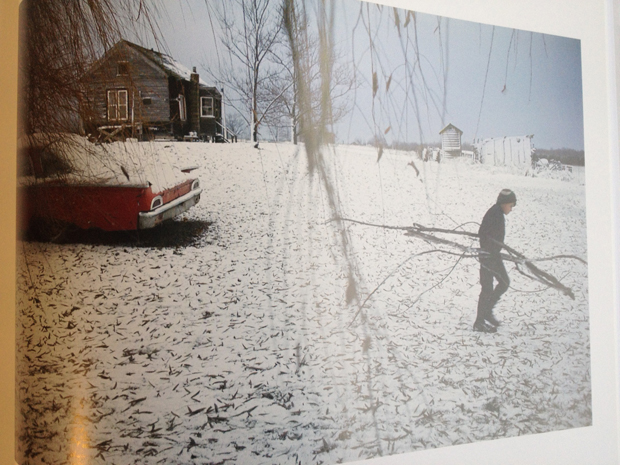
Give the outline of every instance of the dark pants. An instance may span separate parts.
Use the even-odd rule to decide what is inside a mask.
[[[481,291],[478,304],[476,322],[481,322],[493,316],[493,308],[503,294],[509,287],[510,281],[502,259],[499,255],[492,255],[480,259],[480,275]],[[497,280],[497,286],[493,285],[494,280]]]

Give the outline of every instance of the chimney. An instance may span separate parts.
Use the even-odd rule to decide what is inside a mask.
[[[188,105],[188,115],[190,131],[194,131],[199,134],[200,132],[200,107],[199,84],[199,76],[196,71],[196,67],[193,67],[190,77]]]

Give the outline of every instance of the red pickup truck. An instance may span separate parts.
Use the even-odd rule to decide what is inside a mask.
[[[176,161],[167,159],[157,147],[158,143],[130,141],[105,144],[94,144],[84,137],[73,134],[32,134],[19,140],[20,175],[18,180],[20,225],[25,231],[35,223],[49,225],[72,225],[82,229],[96,228],[107,231],[133,230],[151,228],[186,211],[199,201],[202,190],[199,180],[189,174],[194,168],[176,166]]]

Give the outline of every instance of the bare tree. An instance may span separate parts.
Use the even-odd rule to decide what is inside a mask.
[[[227,114],[226,125],[234,134],[239,135],[249,130],[249,128],[246,122],[239,113],[236,112],[228,115]]]
[[[268,63],[269,53],[282,30],[282,25],[279,15],[275,14],[276,10],[276,3],[271,0],[235,0],[221,3],[217,13],[218,20],[223,30],[223,44],[231,60],[230,67],[222,72],[223,79],[237,96],[236,100],[229,97],[230,104],[241,114],[249,114],[248,120],[250,124],[252,141],[257,142],[259,125],[263,119],[273,107],[274,102],[262,102],[261,95],[262,89],[266,81],[274,71],[269,69]],[[241,65],[242,72],[234,65]],[[247,109],[244,113],[243,108]]]
[[[277,74],[269,84],[270,93],[278,102],[277,109],[278,117],[288,119],[291,129],[292,142],[297,143],[300,132],[300,124],[302,117],[302,112],[306,113],[307,120],[311,126],[316,127],[319,123],[321,116],[321,68],[320,64],[321,54],[318,32],[311,30],[312,23],[308,21],[305,3],[294,2],[295,20],[296,25],[290,30],[290,34],[277,50],[272,51],[272,61],[281,67],[282,72]],[[328,125],[336,124],[349,112],[351,105],[351,100],[346,98],[350,91],[357,87],[357,82],[351,70],[351,64],[344,60],[343,54],[335,48],[330,55],[331,61],[330,67],[332,71],[329,83],[329,100],[331,104],[331,121],[327,121]],[[300,96],[297,73],[303,71],[302,79],[308,83],[309,93],[309,106],[300,105]],[[300,61],[300,66],[296,67],[294,63],[294,49]]]

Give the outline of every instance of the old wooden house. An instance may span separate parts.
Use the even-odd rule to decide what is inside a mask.
[[[461,137],[463,133],[461,130],[452,124],[449,124],[439,132],[441,136],[442,151],[447,155],[453,156],[457,156],[461,155],[462,146],[461,145]]]
[[[222,124],[222,93],[215,87],[207,85],[198,75],[195,68],[191,71],[165,54],[146,48],[122,39],[92,65],[83,78],[87,92],[81,111],[85,129],[88,133],[102,141],[128,137],[135,137],[141,139],[170,138],[191,140],[224,141],[226,133]]]

